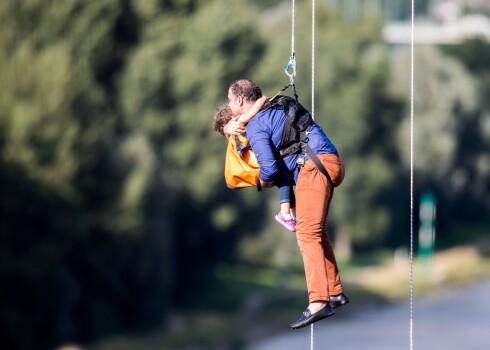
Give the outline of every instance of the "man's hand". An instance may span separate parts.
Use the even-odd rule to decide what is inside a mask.
[[[229,120],[231,121],[227,123],[223,129],[224,132],[229,135],[238,135],[245,132],[246,130],[244,124],[236,120]]]
[[[266,188],[268,188],[273,187],[274,183],[273,181],[266,181],[268,182],[260,180],[260,183],[261,187]]]

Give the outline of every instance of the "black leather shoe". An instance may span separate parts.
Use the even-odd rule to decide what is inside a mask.
[[[349,303],[349,300],[347,296],[343,293],[333,296],[330,296],[330,298],[329,302],[332,307],[332,308],[336,308],[346,304]]]
[[[327,303],[323,308],[316,312],[312,314],[310,310],[306,309],[298,320],[290,324],[290,328],[296,329],[304,327],[309,325],[315,322],[328,317],[334,315],[334,311],[332,307]]]

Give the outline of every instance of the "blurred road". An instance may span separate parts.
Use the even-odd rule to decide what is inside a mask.
[[[490,350],[490,280],[459,289],[438,294],[418,300],[414,296],[413,309],[413,350]],[[410,349],[410,309],[409,302],[402,304],[377,307],[360,307],[352,302],[343,308],[352,307],[352,312],[340,308],[333,317],[314,324],[314,349],[343,350],[391,350]],[[304,350],[311,349],[310,342],[311,326],[299,330],[291,331],[250,345],[249,350]],[[344,310],[346,315],[340,316]]]

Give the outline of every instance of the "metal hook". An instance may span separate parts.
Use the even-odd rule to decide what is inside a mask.
[[[285,73],[289,76],[291,84],[294,84],[294,78],[296,74],[296,62],[295,58],[294,53],[293,54],[290,58],[288,63],[285,69]],[[290,71],[291,69],[291,73]]]

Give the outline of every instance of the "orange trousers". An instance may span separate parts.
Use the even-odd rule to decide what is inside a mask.
[[[326,230],[326,225],[329,209],[333,194],[333,188],[327,179],[316,166],[310,158],[300,170],[296,186],[296,229],[297,241],[303,258],[309,302],[320,301],[328,301],[330,296],[342,293],[343,289],[333,249]],[[335,154],[319,154],[318,157],[330,175],[334,186],[338,186],[343,181],[345,173],[344,163],[341,157]]]

